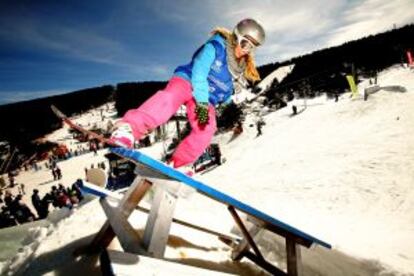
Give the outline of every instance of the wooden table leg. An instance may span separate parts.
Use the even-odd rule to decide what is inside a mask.
[[[137,205],[142,199],[151,186],[153,184],[145,179],[137,177],[125,195],[117,208],[124,216],[128,218],[133,211]],[[97,252],[102,249],[107,248],[115,236],[115,234],[108,219],[101,228],[88,248],[88,252]]]
[[[301,249],[299,244],[298,244],[293,240],[289,238],[286,238],[286,242],[287,262],[287,271],[289,276],[299,276],[303,275],[302,269],[301,254]]]

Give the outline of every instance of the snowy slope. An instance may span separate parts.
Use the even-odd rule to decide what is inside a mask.
[[[279,84],[285,77],[291,73],[295,65],[291,64],[292,65],[288,65],[280,67],[275,70],[265,78],[258,83],[255,88],[259,92],[256,94],[252,93],[250,89],[240,89],[242,90],[235,93],[232,97],[233,102],[237,104],[241,103],[245,101],[253,101],[261,95],[265,94],[266,91],[268,91],[274,81],[277,80]]]
[[[263,79],[257,86],[260,90],[261,91],[267,91],[270,87],[274,80],[277,79],[279,83],[289,74],[291,73],[294,68],[295,64],[290,64],[292,65],[283,66],[277,69]]]
[[[332,244],[334,250],[326,250],[318,247],[302,251],[305,275],[400,275],[414,272],[414,193],[412,187],[414,180],[414,91],[414,72],[397,66],[380,73],[378,80],[381,86],[400,85],[407,89],[406,93],[380,91],[370,96],[368,100],[349,98],[349,94],[342,95],[337,103],[324,97],[308,100],[306,110],[297,116],[290,117],[291,110],[283,109],[265,116],[266,124],[263,129],[263,135],[256,138],[256,129],[245,124],[243,135],[228,144],[231,134],[224,134],[214,138],[220,142],[227,163],[208,173],[196,176],[202,181],[266,212],[277,218]],[[27,269],[35,275],[48,273],[54,275],[77,271],[94,275],[98,275],[91,259],[74,259],[69,252],[76,247],[87,243],[103,222],[104,215],[96,199],[49,229],[47,236],[41,235],[41,243],[34,249],[27,249],[32,260]],[[166,257],[212,269],[244,275],[260,275],[260,271],[249,262],[236,265],[229,261],[229,249],[213,237],[174,225],[171,232],[177,239],[167,248]],[[225,207],[198,194],[193,194],[189,199],[179,200],[175,216],[228,233],[233,227],[232,220]],[[273,262],[283,266],[283,242],[266,232],[258,242],[267,257]],[[98,157],[86,156],[62,163],[72,180],[83,173],[83,162],[89,162],[93,158],[102,158],[102,151]],[[22,264],[29,258],[27,254],[5,263],[3,272],[24,271]],[[138,213],[131,221],[139,228],[143,227],[144,216]],[[158,158],[162,145],[158,144],[145,151]],[[40,180],[44,176],[32,174],[20,175],[22,181],[36,177]]]

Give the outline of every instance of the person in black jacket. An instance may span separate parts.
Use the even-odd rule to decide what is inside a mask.
[[[39,196],[39,191],[36,189],[34,189],[33,192],[32,197],[31,195],[32,204],[35,209],[37,213],[39,218],[41,217],[42,211],[42,202]]]

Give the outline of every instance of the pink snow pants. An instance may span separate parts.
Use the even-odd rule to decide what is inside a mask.
[[[195,114],[196,103],[193,97],[191,83],[180,77],[174,76],[169,81],[165,89],[159,91],[146,101],[139,108],[130,110],[125,115],[121,120],[130,124],[135,138],[139,139],[149,131],[168,121],[176,112],[182,104],[185,104],[188,119],[192,129],[189,135],[184,139],[180,143],[173,154],[172,159],[175,168],[189,164],[196,161],[210,143],[213,136],[217,129],[216,124],[215,110],[213,106],[209,104],[209,120],[207,125],[199,125]]]

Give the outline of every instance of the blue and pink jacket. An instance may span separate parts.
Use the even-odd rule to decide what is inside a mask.
[[[190,63],[177,67],[173,75],[184,78],[192,84],[194,99],[199,103],[211,103],[213,106],[224,103],[230,103],[233,90],[233,86],[232,77],[227,65],[227,57],[225,39],[221,35],[217,34],[213,36],[202,46],[195,52]]]

